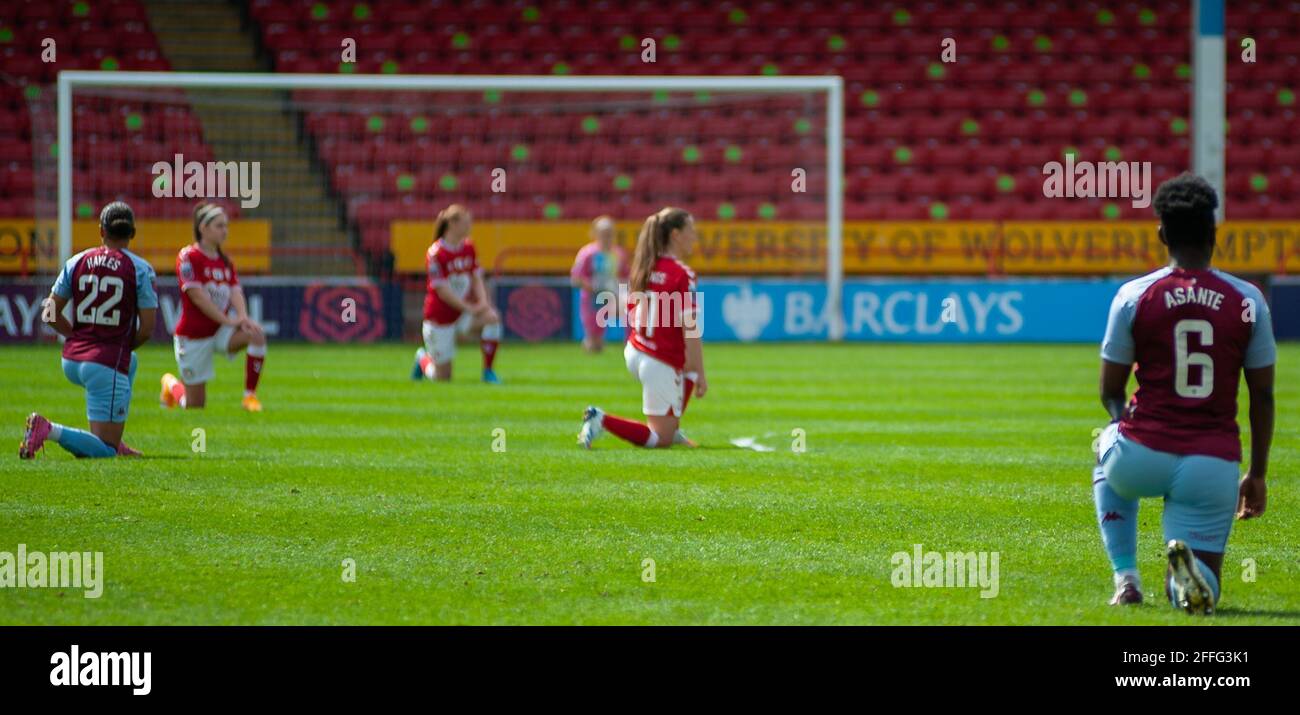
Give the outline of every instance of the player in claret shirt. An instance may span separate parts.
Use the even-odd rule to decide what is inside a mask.
[[[134,350],[146,342],[154,329],[157,305],[153,269],[145,260],[126,249],[135,234],[134,213],[126,203],[114,202],[105,206],[100,215],[101,246],[78,253],[63,266],[43,309],[43,321],[66,338],[62,352],[62,369],[69,381],[85,389],[90,432],[53,423],[35,412],[29,416],[18,456],[30,460],[49,438],[77,457],[111,457],[117,455],[139,455],[122,441],[138,361]],[[72,304],[71,321],[62,314],[68,302]]]
[[[680,444],[695,446],[678,428],[692,392],[702,398],[707,391],[697,313],[695,273],[677,257],[690,255],[697,238],[692,216],[683,209],[667,207],[647,218],[641,229],[632,260],[628,309],[630,336],[624,351],[627,368],[642,384],[643,410],[647,423],[607,414],[598,407],[587,407],[577,442],[589,450],[593,441],[605,430],[635,445],[653,448]]]
[[[1101,399],[1113,421],[1098,441],[1098,462],[1092,478],[1097,518],[1114,573],[1116,591],[1111,604],[1140,604],[1142,597],[1136,564],[1139,498],[1164,498],[1163,528],[1167,546],[1166,593],[1174,606],[1196,614],[1211,614],[1219,598],[1221,564],[1234,517],[1246,519],[1263,515],[1266,504],[1265,479],[1274,418],[1273,382],[1276,353],[1269,309],[1260,291],[1250,283],[1212,268],[1217,200],[1214,189],[1202,178],[1186,173],[1160,186],[1153,203],[1160,220],[1159,238],[1169,248],[1170,265],[1121,286],[1112,304],[1102,349]],[[1236,416],[1239,375],[1243,372],[1250,396],[1251,458],[1247,475],[1238,482],[1242,452]],[[1126,383],[1135,362],[1138,388],[1126,406]]]
[[[493,368],[501,332],[500,317],[489,298],[473,244],[469,236],[473,217],[464,206],[453,204],[439,213],[435,225],[435,239],[426,254],[428,280],[422,328],[424,347],[417,350],[412,371],[412,379],[451,380],[457,334],[479,333],[482,358],[482,381],[493,385],[500,382]]]
[[[253,412],[263,411],[256,394],[267,350],[267,340],[263,327],[248,316],[246,300],[234,266],[221,248],[228,236],[228,219],[223,209],[216,204],[202,203],[194,208],[194,242],[179,252],[176,263],[176,272],[181,292],[181,315],[175,328],[174,351],[180,373],[180,379],[170,373],[163,374],[160,401],[166,407],[201,408],[206,405],[206,385],[214,376],[214,355],[218,353],[231,360],[242,349],[247,348],[243,409]]]

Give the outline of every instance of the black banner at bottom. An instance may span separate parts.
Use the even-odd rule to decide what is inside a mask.
[[[1290,694],[1297,629],[1290,627],[948,627],[774,628],[251,627],[12,627],[0,629],[0,683],[6,697],[23,694],[50,705],[70,697],[204,703],[291,698],[296,702],[337,701],[377,695],[445,698],[475,692],[490,701],[517,696],[570,702],[595,690],[625,690],[629,697],[654,691],[653,699],[702,687],[715,696],[828,695],[837,692],[912,693],[931,703],[973,694],[1048,692],[1067,698],[1079,695]]]

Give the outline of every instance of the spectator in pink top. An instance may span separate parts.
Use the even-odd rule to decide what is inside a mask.
[[[598,324],[598,314],[602,305],[607,305],[606,314],[611,309],[622,310],[618,295],[618,284],[628,278],[628,263],[626,253],[623,248],[615,243],[615,224],[610,216],[600,216],[593,221],[590,233],[592,241],[581,248],[576,257],[571,273],[572,284],[580,288],[580,314],[584,332],[583,346],[588,352],[597,353],[603,349],[606,325]]]

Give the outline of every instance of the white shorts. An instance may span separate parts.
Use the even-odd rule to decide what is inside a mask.
[[[422,334],[426,351],[432,357],[434,364],[445,364],[451,362],[455,355],[457,335],[467,333],[472,324],[472,317],[464,313],[454,324],[442,325],[427,320],[422,322]]]
[[[219,328],[215,335],[207,338],[186,338],[178,335],[174,336],[174,351],[182,384],[205,384],[214,377],[214,355],[219,352],[228,359],[233,359],[234,355],[229,352],[229,345],[235,330],[234,326],[224,325]]]
[[[626,344],[624,352],[627,369],[641,382],[643,394],[643,414],[649,416],[682,415],[683,377],[681,371],[637,349],[630,342]]]

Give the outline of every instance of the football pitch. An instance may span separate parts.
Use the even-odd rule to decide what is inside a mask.
[[[101,598],[84,598],[80,589],[16,588],[0,591],[0,622],[15,624],[1183,624],[1197,622],[1167,606],[1159,589],[1164,567],[1158,501],[1142,503],[1139,562],[1148,602],[1137,608],[1109,608],[1110,574],[1096,526],[1090,490],[1093,430],[1106,422],[1097,398],[1097,346],[706,345],[710,394],[691,401],[683,426],[701,449],[639,450],[605,434],[588,453],[574,444],[583,407],[592,403],[619,415],[640,416],[640,393],[617,348],[589,357],[574,345],[504,345],[497,361],[503,386],[478,384],[478,350],[463,344],[452,385],[409,380],[413,345],[329,346],[272,344],[261,389],[264,414],[239,410],[244,361],[219,362],[206,411],[165,411],[157,405],[158,376],[175,368],[169,346],[143,348],[126,438],[145,458],[77,461],[52,443],[31,463],[16,457],[24,417],[32,409],[71,426],[85,428],[84,396],[61,375],[57,346],[0,348],[0,431],[11,448],[0,463],[0,551],[103,551],[105,580]],[[1223,598],[1211,624],[1300,624],[1300,496],[1300,345],[1284,344],[1278,357],[1277,421],[1265,517],[1235,524],[1225,560]],[[899,553],[912,557],[919,543],[923,552],[973,552],[987,558],[986,586],[899,587]],[[735,448],[736,437],[754,437],[771,452]]]

